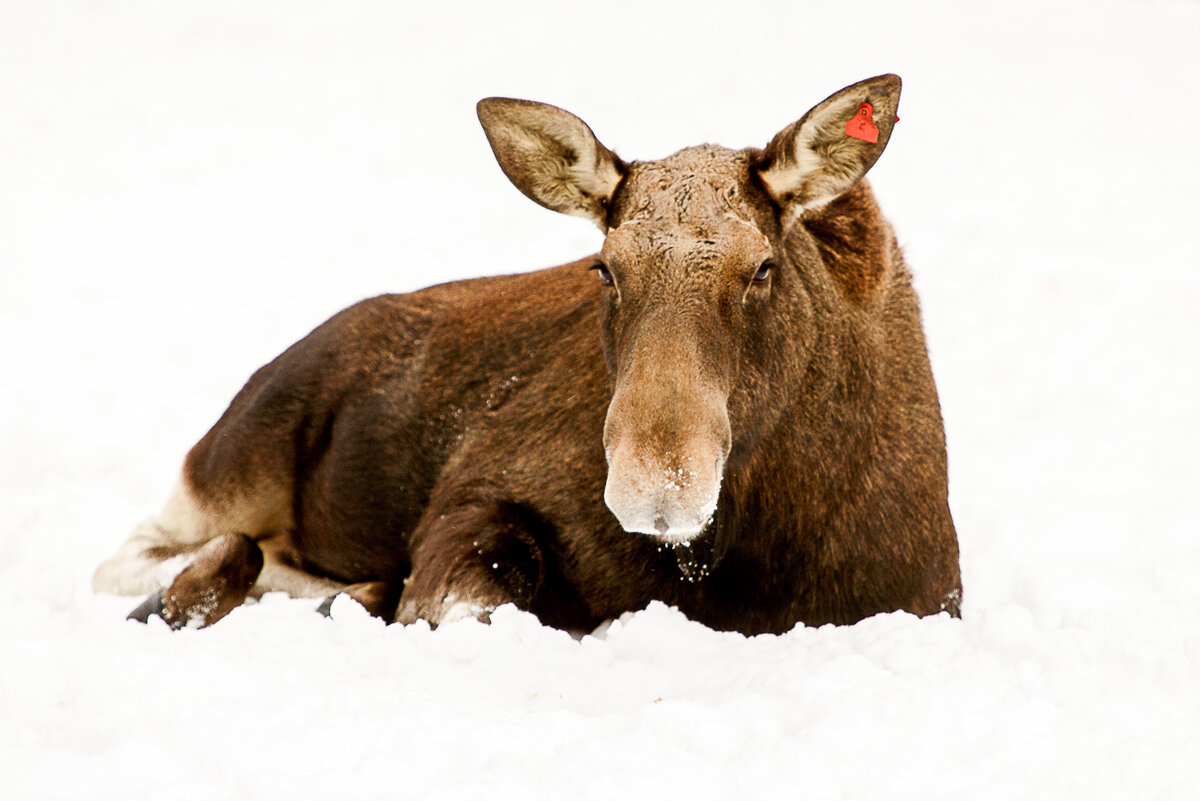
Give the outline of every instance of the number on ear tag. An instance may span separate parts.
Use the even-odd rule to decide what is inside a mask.
[[[846,123],[845,132],[847,136],[874,144],[878,142],[879,136],[879,131],[873,120],[873,108],[871,104],[863,101],[853,117]]]

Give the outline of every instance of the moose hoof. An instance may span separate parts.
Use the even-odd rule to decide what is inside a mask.
[[[315,611],[322,616],[327,618],[331,617],[331,611],[333,603],[342,593],[339,592],[329,596],[324,599]]]
[[[144,624],[148,623],[150,617],[157,616],[165,620],[164,611],[164,601],[166,589],[164,588],[149,596],[137,607],[127,615],[127,620],[133,620]]]

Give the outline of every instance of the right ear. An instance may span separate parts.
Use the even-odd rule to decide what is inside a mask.
[[[523,100],[504,98],[488,98],[478,102],[477,113],[496,157],[503,171],[520,191],[539,204],[552,210],[592,220],[603,230],[606,226],[608,208],[613,194],[625,171],[624,163],[596,139],[590,128],[579,118],[555,106]]]

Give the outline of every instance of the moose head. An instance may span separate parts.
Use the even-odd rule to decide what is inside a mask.
[[[602,341],[613,389],[602,436],[608,465],[604,500],[623,528],[679,544],[697,536],[713,518],[725,472],[764,441],[784,416],[797,414],[801,398],[780,396],[790,384],[783,377],[804,372],[814,337],[808,275],[819,261],[816,247],[801,222],[855,185],[882,154],[894,124],[901,83],[896,75],[884,75],[857,83],[832,95],[775,136],[765,149],[732,150],[710,145],[687,148],[659,161],[625,162],[598,141],[584,121],[552,105],[492,97],[478,103],[479,116],[502,170],[525,195],[549,209],[590,219],[606,233],[595,267],[602,306]]]

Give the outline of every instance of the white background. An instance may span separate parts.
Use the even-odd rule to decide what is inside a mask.
[[[0,798],[15,799],[599,798],[1193,799],[1200,795],[1200,533],[1195,519],[1200,450],[1200,257],[1196,257],[1200,4],[1195,2],[639,3],[147,2],[0,3]],[[500,174],[473,113],[476,100],[492,94],[544,100],[576,112],[623,158],[653,159],[699,141],[755,147],[843,85],[890,70],[905,79],[900,123],[871,180],[915,271],[946,422],[966,595],[963,621],[887,614],[856,625],[749,639],[711,632],[658,605],[577,641],[508,608],[491,625],[385,627],[346,602],[324,620],[307,603],[272,595],[206,630],[175,633],[122,620],[137,600],[92,595],[90,571],[166,499],[181,460],[252,371],[341,307],[366,296],[462,277],[520,271],[571,260],[599,247],[598,231],[530,204]]]

